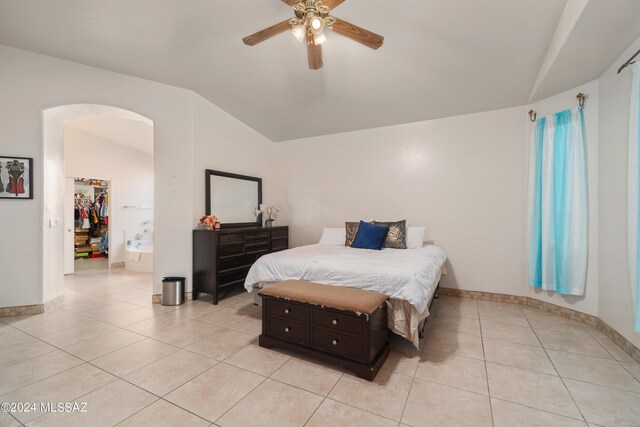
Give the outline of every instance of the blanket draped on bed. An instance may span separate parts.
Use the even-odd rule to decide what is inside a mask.
[[[391,330],[417,344],[417,328],[420,321],[429,315],[428,305],[440,278],[446,258],[443,249],[430,245],[416,249],[385,249],[381,251],[364,250],[340,246],[318,245],[310,245],[266,255],[260,258],[250,269],[245,284],[247,291],[252,292],[256,285],[268,284],[291,279],[376,291],[388,295],[391,299],[388,305],[389,325]]]

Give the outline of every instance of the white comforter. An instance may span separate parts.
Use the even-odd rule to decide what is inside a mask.
[[[357,249],[346,247],[315,244],[274,253],[263,256],[251,267],[244,286],[250,293],[255,284],[261,282],[275,282],[290,279],[295,279],[376,291],[381,292],[393,298],[409,301],[421,314],[427,309],[428,299],[437,283],[434,283],[446,260],[446,256],[443,250],[437,246],[429,245],[416,249],[384,249],[380,251]]]

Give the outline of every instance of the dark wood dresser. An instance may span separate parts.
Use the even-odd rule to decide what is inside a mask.
[[[221,295],[231,288],[243,285],[249,270],[253,263],[263,255],[270,253],[288,249],[288,226],[267,228],[253,227],[228,229],[222,229],[213,231],[193,230],[193,299],[197,299],[199,293],[208,293],[213,295],[213,304],[217,304]]]

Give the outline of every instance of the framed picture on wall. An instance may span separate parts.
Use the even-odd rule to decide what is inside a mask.
[[[0,199],[33,199],[33,159],[22,157],[0,156]]]

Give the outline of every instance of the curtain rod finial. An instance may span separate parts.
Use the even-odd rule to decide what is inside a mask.
[[[528,114],[531,122],[535,122],[537,118],[537,114],[536,111],[532,110],[529,110]]]

